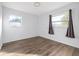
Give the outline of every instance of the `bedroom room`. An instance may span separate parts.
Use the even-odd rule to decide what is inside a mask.
[[[79,56],[79,26],[79,2],[0,2],[0,56]]]

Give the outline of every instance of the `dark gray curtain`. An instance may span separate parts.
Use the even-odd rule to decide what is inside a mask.
[[[51,34],[54,34],[52,23],[52,15],[49,15],[49,32],[47,33]]]
[[[72,10],[70,8],[69,13],[69,24],[67,30],[66,36],[71,38],[75,38],[73,25],[72,14]]]

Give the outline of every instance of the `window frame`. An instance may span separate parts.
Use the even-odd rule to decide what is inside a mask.
[[[53,21],[53,17],[57,17],[63,15],[64,15],[63,18],[66,14],[64,13],[59,15],[53,16],[52,17],[52,23],[54,27],[67,27],[68,26],[69,18],[69,14],[68,12],[67,15],[68,19],[64,21],[60,20],[60,21],[55,20],[57,21]],[[65,25],[65,26],[61,24],[60,25],[55,23],[68,23],[66,24]]]
[[[9,23],[11,27],[20,27],[22,24],[22,16],[10,15],[9,18]],[[18,19],[18,21],[15,20]],[[13,17],[15,18],[12,18]],[[19,19],[19,17],[20,17],[20,18]],[[13,20],[12,21],[12,19],[13,19]]]

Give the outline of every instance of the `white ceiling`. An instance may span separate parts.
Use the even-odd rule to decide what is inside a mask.
[[[66,5],[72,2],[40,2],[40,6],[39,7],[35,7],[34,4],[34,2],[5,2],[4,1],[3,6],[14,9],[28,13],[36,15],[42,14],[48,12],[49,12],[56,9]]]

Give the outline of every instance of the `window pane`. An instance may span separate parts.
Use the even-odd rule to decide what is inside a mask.
[[[61,21],[68,21],[69,19],[68,20],[69,16],[68,13],[63,14],[58,16],[52,17],[52,22]]]
[[[11,15],[9,19],[9,24],[12,26],[21,26],[22,21],[22,17],[18,16]]]
[[[63,19],[64,15],[59,15],[61,16],[52,17],[52,21],[62,21],[62,17]]]
[[[64,27],[68,26],[69,14],[68,12],[64,14],[58,16],[52,17],[52,20],[53,26],[64,26]]]

